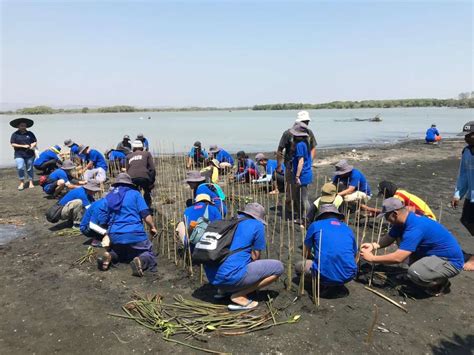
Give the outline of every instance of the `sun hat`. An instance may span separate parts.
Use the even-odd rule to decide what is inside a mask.
[[[220,164],[218,160],[216,159],[212,159],[211,162],[216,168],[219,168],[220,166]]]
[[[132,148],[143,148],[143,142],[139,140],[136,140],[132,142],[132,145],[131,143]]]
[[[97,192],[101,190],[99,182],[98,182],[95,180],[90,180],[83,186],[84,188],[84,189],[95,192]]]
[[[70,160],[66,160],[62,163],[61,168],[61,169],[66,170],[71,170],[75,168],[76,167],[74,163]]]
[[[384,216],[388,213],[399,210],[405,207],[404,203],[399,199],[394,197],[390,197],[390,198],[385,199],[382,204],[382,211],[378,215],[379,218]]]
[[[462,136],[467,135],[474,132],[474,121],[470,121],[466,123],[465,123],[463,127],[463,131],[462,132],[458,134],[458,136]]]
[[[311,119],[308,111],[302,110],[304,111],[300,111],[297,113],[297,117],[295,121],[296,122],[311,121]]]
[[[132,185],[134,185],[130,176],[126,173],[119,173],[115,179],[114,184],[113,182],[112,186],[115,186],[119,184]]]
[[[209,148],[209,152],[212,153],[216,153],[220,151],[221,149],[216,145],[211,145]]]
[[[433,123],[431,126],[432,128],[436,127],[436,124]]]
[[[344,218],[344,214],[343,214],[332,204],[322,204],[324,205],[320,205],[318,212],[315,219],[317,220],[318,219],[325,214],[331,213],[337,215],[337,216],[339,219],[343,219]]]
[[[263,206],[258,203],[253,202],[255,203],[250,203],[245,206],[244,210],[240,211],[238,211],[238,213],[247,215],[259,221],[265,225],[267,224],[264,219],[265,217],[265,210]]]
[[[247,156],[245,152],[243,151],[238,151],[237,154],[236,153],[238,159],[241,158],[246,158]]]
[[[305,123],[301,122],[296,122],[290,130],[290,132],[293,136],[298,137],[307,137],[309,136],[307,132],[306,133],[307,127],[307,126]]]
[[[340,160],[337,164],[336,162],[335,167],[336,170],[335,175],[343,175],[348,173],[352,171],[353,170],[353,166],[348,163],[347,160],[343,159],[344,160]]]
[[[69,147],[73,145],[73,143],[72,139],[67,139],[64,141],[64,145],[68,147]]]
[[[24,123],[26,123],[28,129],[29,128],[32,126],[33,126],[34,122],[33,120],[26,118],[18,118],[11,121],[10,121],[9,125],[15,128],[18,128],[19,124]]]
[[[211,198],[208,194],[198,194],[195,198],[195,203],[200,202],[207,202],[211,204],[214,204]]]
[[[144,134],[143,133],[139,133],[138,135],[137,133],[137,138],[142,139],[144,138]]]
[[[195,143],[194,141],[193,147],[197,148],[201,148],[202,145],[200,141],[196,141]]]
[[[266,159],[265,155],[262,153],[258,153],[259,154],[256,154],[255,159],[258,163],[259,162],[262,160]]]
[[[80,147],[79,145],[78,154],[84,154],[84,153],[89,147],[90,146],[82,145]]]
[[[189,171],[187,174],[186,180],[185,181],[189,183],[192,182],[203,182],[205,181],[205,177],[201,175],[202,174],[198,171]]]
[[[380,196],[389,197],[393,197],[395,194],[398,188],[395,184],[389,181],[381,181],[378,186],[379,193],[377,194]]]
[[[130,140],[130,136],[128,135],[124,135],[123,138],[123,140]]]
[[[320,202],[324,204],[332,204],[336,198],[337,194],[337,188],[333,183],[329,182],[330,183],[326,183],[322,186],[321,193]]]

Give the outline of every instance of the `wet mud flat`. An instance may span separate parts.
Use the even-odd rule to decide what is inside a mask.
[[[130,300],[133,294],[161,294],[169,303],[176,294],[186,298],[213,302],[214,287],[200,284],[199,268],[195,266],[193,277],[181,262],[175,264],[172,242],[164,235],[157,246],[159,271],[141,278],[133,278],[127,265],[121,265],[105,273],[99,272],[93,263],[75,264],[76,260],[86,253],[88,246],[84,237],[55,228],[44,219],[44,212],[54,201],[46,199],[39,188],[22,191],[16,191],[17,184],[14,169],[2,169],[0,173],[0,227],[17,224],[21,230],[20,237],[0,246],[0,301],[2,320],[0,324],[0,349],[8,354],[95,353],[190,353],[195,351],[189,348],[164,342],[160,336],[130,320],[111,317],[109,313],[121,313],[121,306]],[[313,304],[309,292],[296,300],[298,283],[285,273],[279,282],[253,296],[256,300],[264,302],[268,296],[275,298],[275,307],[291,304],[281,316],[302,315],[298,322],[242,336],[210,337],[206,343],[194,342],[198,346],[218,351],[234,353],[293,353],[314,352],[337,353],[400,353],[471,354],[474,347],[473,289],[474,273],[463,272],[452,280],[451,294],[436,298],[406,297],[391,282],[396,283],[398,268],[377,268],[376,272],[389,278],[374,277],[374,287],[406,308],[406,313],[364,288],[370,267],[363,265],[360,280],[348,284],[349,295],[345,298],[321,299],[319,308]],[[333,149],[319,152],[314,172],[318,180],[311,187],[311,197],[316,197],[316,187],[332,175],[332,163],[344,157],[365,174],[374,191],[379,180],[388,179],[426,200],[437,215],[442,214],[442,222],[459,240],[464,250],[474,253],[474,238],[470,237],[459,222],[460,212],[447,207],[453,190],[463,143],[459,141],[447,141],[437,147],[411,141],[400,145],[355,149]],[[287,267],[290,260],[288,250],[290,233],[280,227],[280,209],[274,209],[282,200],[260,195],[268,210],[268,257],[281,259]],[[176,190],[164,183],[158,183],[155,199],[157,211],[155,215],[159,229],[166,230],[183,209],[182,202],[190,193],[183,184]],[[301,258],[301,235],[296,231],[290,244],[292,264]],[[241,205],[253,192],[244,186],[234,186],[234,194],[242,197]],[[174,162],[157,160],[167,172]],[[231,186],[223,186],[226,192],[232,194]],[[352,219],[351,226],[356,229],[357,225]],[[373,328],[372,340],[367,338]],[[376,308],[378,314],[373,327]],[[369,227],[366,235],[372,235]]]

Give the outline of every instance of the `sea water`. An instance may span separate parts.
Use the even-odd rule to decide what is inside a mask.
[[[115,147],[126,133],[134,139],[138,133],[142,133],[147,137],[154,152],[173,153],[181,153],[187,151],[195,141],[200,140],[206,149],[212,144],[216,144],[233,153],[242,150],[250,152],[265,151],[275,151],[283,131],[292,125],[296,117],[297,111],[264,111],[239,110],[231,111],[157,112],[108,113],[68,114],[38,115],[28,116],[36,122],[31,130],[37,136],[39,149],[43,150],[54,144],[62,145],[65,139],[70,138],[77,143],[88,145],[101,151]],[[309,126],[315,134],[319,147],[338,147],[393,143],[409,139],[424,139],[425,132],[433,122],[437,125],[442,137],[453,137],[460,131],[464,123],[474,118],[474,109],[436,108],[391,108],[389,109],[357,109],[309,110],[312,120]],[[0,115],[0,166],[13,166],[13,150],[9,143],[13,128],[9,126],[9,121],[21,115]],[[355,121],[354,119],[368,119],[380,115],[382,122]]]

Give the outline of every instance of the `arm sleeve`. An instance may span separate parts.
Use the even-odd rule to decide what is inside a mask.
[[[17,144],[16,135],[15,131],[11,136],[10,143],[13,144]]]
[[[400,243],[399,248],[399,249],[412,252],[415,252],[422,239],[423,234],[421,230],[417,229],[410,229],[412,230],[407,230],[403,233],[403,237]]]
[[[468,175],[466,164],[464,150],[462,156],[458,174],[455,190],[454,195],[454,197],[459,199],[463,198],[466,193],[468,189],[468,178],[467,173]]]
[[[311,131],[313,130],[308,129],[308,133],[310,137],[310,149],[312,149],[316,147],[317,146],[317,142],[313,132]]]
[[[136,196],[136,202],[138,209],[139,212],[142,219],[146,218],[149,214],[150,216],[150,211],[144,199],[139,192]]]
[[[278,151],[283,151],[288,143],[288,137],[289,133],[290,132],[286,131],[282,134],[278,147]]]
[[[188,157],[192,157],[191,158],[194,156],[194,148],[191,148],[190,152],[188,153]]]
[[[266,249],[265,235],[265,231],[264,226],[262,223],[258,223],[258,226],[256,227],[254,243],[253,244],[253,250],[260,251],[262,251]]]
[[[37,142],[37,139],[33,132],[30,131],[31,137],[32,137],[31,141],[32,143]]]
[[[302,158],[304,158],[307,154],[306,144],[302,142],[301,142],[297,144],[295,153],[295,157],[299,159]]]
[[[349,182],[349,186],[356,187],[354,188],[358,189],[360,188],[361,178],[359,174],[352,174],[352,175]]]
[[[156,172],[153,157],[151,153],[149,155],[148,153],[148,158],[147,162],[148,164],[148,168],[151,176],[152,174],[153,178],[156,174]]]

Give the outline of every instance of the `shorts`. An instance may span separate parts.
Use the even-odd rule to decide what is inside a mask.
[[[256,284],[262,280],[268,277],[273,276],[281,276],[284,271],[284,267],[281,261],[277,260],[269,259],[264,259],[262,260],[257,260],[252,262],[247,265],[247,271],[244,277],[240,280],[234,285],[224,286],[219,286],[219,288],[226,292],[235,292],[241,290],[246,289]]]

